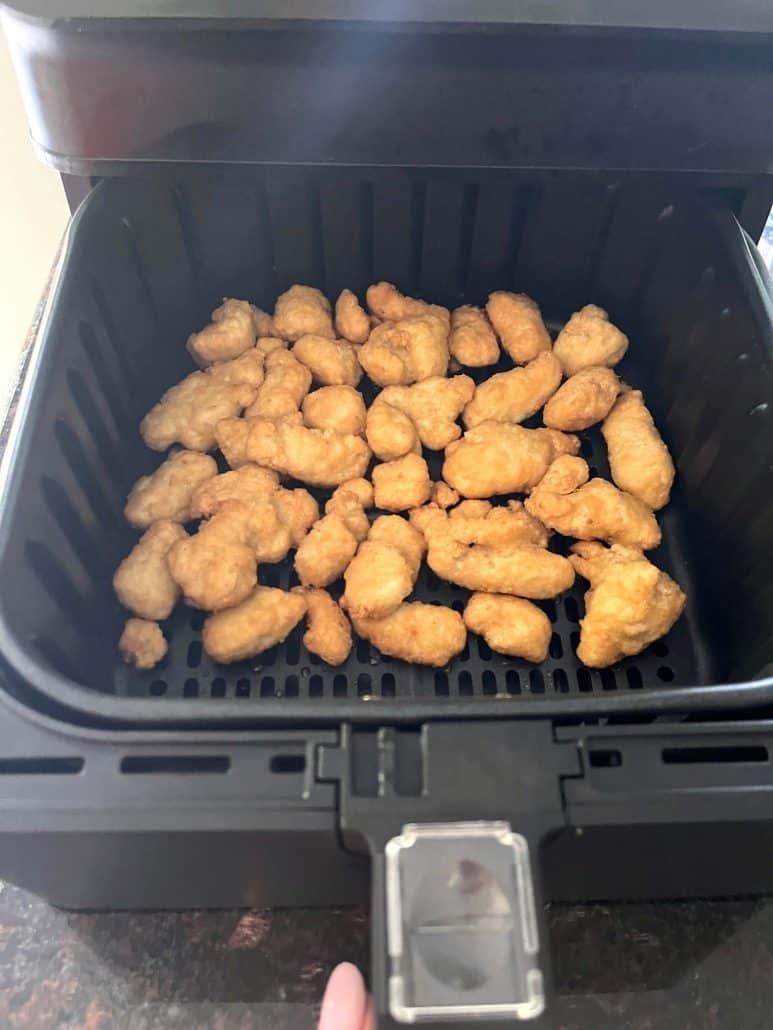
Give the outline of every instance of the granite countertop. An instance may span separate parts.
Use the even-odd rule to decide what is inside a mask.
[[[364,909],[88,914],[63,912],[13,886],[0,884],[0,1028],[67,1028],[149,1030],[183,1027],[187,1030],[313,1030],[326,978],[337,961],[352,960],[368,971],[368,916]],[[558,1030],[766,1030],[773,1024],[773,898],[552,906],[549,915],[557,993],[550,1023]],[[760,245],[773,270],[773,217]],[[21,376],[36,333],[33,326],[19,366]],[[0,452],[7,436],[8,420],[0,434]]]

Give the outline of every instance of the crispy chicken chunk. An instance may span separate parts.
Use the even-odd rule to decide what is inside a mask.
[[[160,628],[156,622],[135,618],[130,618],[126,622],[119,641],[119,650],[125,663],[132,664],[139,670],[147,670],[157,665],[166,655],[168,648],[167,643]]]
[[[534,663],[540,663],[546,659],[552,632],[551,624],[546,614],[534,604],[524,599],[503,594],[474,593],[469,600],[463,614],[464,622],[468,629],[483,636],[490,648],[499,653],[522,658]]]
[[[151,475],[142,477],[135,482],[127,498],[124,514],[128,522],[136,528],[143,529],[162,519],[180,523],[186,522],[195,517],[191,512],[191,500],[198,487],[217,473],[217,466],[213,457],[197,452],[181,450],[172,454]]]
[[[186,603],[194,607],[213,611],[228,608],[240,603],[250,593],[256,582],[255,540],[253,536],[250,507],[237,499],[223,502],[209,521],[203,523],[196,534],[173,545],[169,552],[167,560],[172,577],[182,590]]]
[[[222,305],[212,312],[211,322],[202,330],[189,336],[186,347],[198,365],[205,366],[214,362],[234,359],[256,344],[256,328],[252,305],[246,301],[233,299],[225,299]]]
[[[376,507],[388,511],[404,511],[421,506],[430,498],[431,485],[427,463],[421,456],[412,453],[396,460],[378,465],[373,469],[374,501]]]
[[[310,389],[312,378],[310,371],[297,358],[293,353],[277,348],[268,354],[265,360],[265,379],[257,391],[254,399],[245,412],[246,417],[281,419],[297,413],[304,398]]]
[[[431,314],[448,324],[450,316],[446,308],[401,294],[394,285],[387,282],[382,281],[369,287],[366,294],[366,300],[369,310],[381,321],[398,321],[407,317],[420,316]]]
[[[332,320],[330,302],[317,288],[297,284],[292,286],[277,299],[273,319],[274,335],[293,341],[310,334],[331,339],[335,337]]]
[[[303,637],[303,644],[309,652],[319,655],[323,661],[332,666],[337,666],[345,662],[351,652],[352,642],[352,632],[348,618],[326,590],[297,587],[292,592],[301,594],[305,599],[307,606],[308,627]]]
[[[475,543],[492,547],[525,543],[546,547],[549,539],[549,534],[542,522],[527,511],[521,501],[509,500],[506,506],[488,506],[488,510],[477,510],[475,506],[485,503],[477,501],[465,501],[449,513],[450,524],[448,531],[454,539],[471,544]]]
[[[360,478],[342,483],[335,491],[325,505],[325,514],[335,514],[341,517],[349,530],[358,542],[364,540],[370,529],[370,522],[365,509],[373,506],[373,485],[364,478]]]
[[[458,504],[460,500],[459,494],[444,481],[440,480],[432,484],[430,499],[432,503],[443,509],[449,509]]]
[[[540,483],[535,487],[525,503],[526,510],[548,527],[564,535],[582,540],[599,540],[631,546],[646,550],[656,547],[661,543],[661,533],[652,510],[635,497],[618,489],[605,480],[598,478],[589,479],[589,467],[582,458],[564,455],[555,460]]]
[[[613,367],[622,359],[628,347],[628,337],[612,324],[606,311],[595,305],[587,305],[578,312],[574,313],[561,331],[555,342],[554,353],[561,363],[564,373],[569,378],[584,368],[600,366]]]
[[[465,498],[487,498],[495,494],[526,492],[533,488],[545,474],[550,463],[561,453],[577,454],[579,450],[579,441],[576,437],[548,429],[526,429],[518,425],[495,422],[484,422],[465,433],[462,439],[454,442],[447,447],[442,474],[444,479]]]
[[[217,662],[226,663],[239,661],[262,653],[285,639],[306,613],[307,604],[306,599],[302,594],[257,585],[248,596],[235,606],[210,616],[205,620],[202,632],[203,647],[207,654]]]
[[[259,336],[256,345],[256,349],[266,357],[275,350],[287,350],[289,346],[287,341],[278,337],[272,336]]]
[[[464,422],[468,428],[490,420],[515,423],[524,421],[538,411],[559,387],[562,375],[561,366],[550,350],[542,352],[525,366],[494,375],[476,387],[474,396],[464,409]]]
[[[382,618],[396,609],[412,590],[420,569],[425,546],[422,534],[403,518],[394,515],[381,517],[374,522],[367,539],[362,544],[344,574],[346,589],[341,601],[342,606],[355,617]]]
[[[238,415],[251,404],[258,388],[263,381],[263,354],[253,347],[238,358],[213,365],[204,371],[193,372],[181,382],[167,390],[161,399],[141,421],[140,432],[147,446],[161,452],[177,442],[191,451],[209,451],[215,447],[215,427],[219,421]]]
[[[486,312],[501,342],[503,348],[516,364],[524,364],[533,360],[539,353],[550,349],[551,343],[549,334],[543,322],[540,310],[535,301],[523,294],[516,294],[505,291],[496,291],[489,296],[486,306]]]
[[[674,464],[667,447],[657,429],[640,391],[626,390],[618,398],[602,425],[602,433],[607,445],[612,478],[619,487],[638,498],[654,510],[658,510],[668,503],[675,475]]]
[[[601,366],[591,366],[578,372],[565,382],[548,401],[543,412],[543,420],[546,426],[560,430],[574,432],[586,429],[605,418],[611,409],[620,391],[620,383],[616,375],[611,369]]]
[[[362,376],[362,371],[358,358],[357,347],[345,340],[333,340],[314,335],[307,335],[300,338],[293,347],[292,354],[310,370],[315,381],[329,386],[340,385],[357,386]]]
[[[229,500],[239,500],[248,505],[264,498],[279,488],[279,478],[277,472],[249,463],[235,470],[211,476],[193,492],[190,502],[190,512],[192,518],[208,517],[214,514],[222,502]]]
[[[614,545],[610,549],[597,542],[586,542],[573,545],[570,560],[579,574],[590,581],[591,586],[585,597],[585,614],[580,623],[581,630],[577,656],[587,666],[599,668],[607,667],[626,656],[640,653],[645,647],[668,632],[683,612],[686,602],[685,594],[673,579],[646,559],[637,549]]]
[[[154,523],[143,535],[127,557],[121,563],[113,576],[113,587],[120,603],[136,615],[147,620],[164,620],[170,615],[180,595],[179,587],[172,577],[167,562],[167,555],[174,544],[189,539],[183,528],[175,522],[164,520]]]
[[[308,394],[303,401],[302,410],[305,423],[309,428],[331,430],[342,434],[364,436],[366,423],[366,410],[362,394],[351,386],[339,385],[322,387]]]
[[[481,499],[468,499],[462,501],[449,512],[449,518],[484,518],[493,507],[490,501]]]
[[[460,614],[450,608],[418,602],[405,602],[389,615],[381,619],[353,619],[354,626],[359,635],[370,641],[381,653],[412,663],[442,667],[463,650],[467,637],[466,629]]]
[[[354,344],[361,344],[366,341],[371,329],[370,317],[361,306],[355,294],[350,289],[344,289],[338,297],[335,307],[335,327],[339,335],[344,339]]]
[[[415,424],[407,414],[382,400],[383,389],[368,409],[366,419],[366,438],[374,454],[383,461],[391,461],[410,453],[421,454],[421,443]]]
[[[450,355],[462,366],[473,367],[482,367],[494,364],[498,361],[500,353],[499,343],[489,321],[482,309],[469,305],[465,305],[455,309],[451,315],[451,330],[449,340]]]
[[[393,386],[384,388],[370,407],[367,428],[368,441],[375,453],[385,461],[412,452],[419,453],[421,444],[431,450],[441,450],[462,434],[456,420],[475,393],[475,385],[472,379],[464,374],[449,378],[433,376],[411,386]],[[405,426],[401,414],[411,421],[413,430]],[[393,410],[384,412],[382,406]]]
[[[312,485],[327,487],[334,487],[348,480],[362,476],[368,465],[371,453],[362,437],[264,419],[224,419],[218,425],[216,431],[217,441],[228,463],[234,468],[251,461]]]
[[[406,385],[423,380],[431,376],[445,376],[448,366],[448,323],[433,314],[424,314],[381,323],[373,329],[366,343],[361,347],[359,355],[360,364],[372,381],[381,386]]]
[[[357,551],[358,541],[342,516],[334,512],[326,515],[314,525],[297,550],[294,562],[295,569],[301,582],[305,586],[321,588],[330,585],[342,575]]]

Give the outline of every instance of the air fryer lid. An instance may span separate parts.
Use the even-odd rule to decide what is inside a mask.
[[[202,0],[156,4],[141,0],[97,4],[90,0],[28,0],[5,9],[4,18],[35,142],[47,161],[62,170],[82,174],[124,174],[138,162],[178,160],[232,162],[631,170],[730,174],[739,188],[773,168],[773,140],[763,121],[773,102],[773,9],[761,0],[745,0],[724,12],[715,5],[654,3],[633,13],[623,0],[579,4],[574,0],[541,5],[493,0],[474,5],[448,0],[399,5],[317,0],[212,3]]]

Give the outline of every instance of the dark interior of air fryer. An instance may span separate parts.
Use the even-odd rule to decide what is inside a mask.
[[[577,696],[737,681],[753,677],[769,659],[764,614],[773,579],[761,490],[768,482],[763,341],[742,273],[712,208],[729,203],[720,191],[685,190],[664,179],[589,175],[403,170],[277,168],[272,170],[200,170],[169,177],[105,181],[89,200],[72,234],[69,276],[57,304],[52,345],[39,363],[34,435],[24,462],[33,476],[18,496],[11,546],[19,556],[11,630],[35,661],[98,692],[136,697],[227,698],[238,704],[270,705],[273,699],[379,699],[384,707],[406,698],[507,699],[515,706],[537,696]],[[632,341],[619,373],[642,389],[678,465],[676,489],[660,518],[664,541],[652,557],[688,591],[688,610],[669,635],[638,655],[601,672],[583,667],[575,656],[586,583],[542,606],[554,624],[548,659],[538,667],[491,652],[483,639],[471,634],[464,652],[442,671],[417,667],[381,655],[361,639],[344,665],[333,670],[302,648],[300,626],[285,643],[250,661],[219,667],[201,651],[203,613],[181,606],[163,627],[171,648],[162,665],[144,674],[122,665],[115,649],[124,615],[112,594],[111,573],[135,540],[121,514],[130,485],[160,461],[139,439],[138,421],[165,389],[193,368],[183,343],[225,295],[248,299],[270,310],[278,293],[297,282],[318,286],[332,299],[346,286],[362,297],[369,282],[393,281],[403,292],[445,305],[480,304],[494,289],[515,289],[535,297],[553,334],[585,302],[603,305]],[[413,596],[462,609],[467,592],[442,582],[425,567]],[[583,455],[601,475],[608,475],[603,441],[596,427],[581,434]],[[261,568],[260,582],[286,588],[296,583],[291,562]],[[436,478],[439,455],[427,455]]]

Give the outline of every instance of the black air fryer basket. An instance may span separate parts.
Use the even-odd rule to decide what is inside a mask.
[[[371,882],[374,990],[382,1025],[534,1017],[547,990],[545,946],[539,944],[541,900],[683,896],[772,890],[773,798],[773,643],[771,515],[773,360],[773,294],[754,244],[770,204],[773,147],[752,112],[771,109],[770,11],[749,1],[721,26],[663,8],[636,25],[610,0],[578,27],[563,8],[539,23],[520,14],[437,3],[396,20],[368,8],[248,12],[189,8],[93,12],[66,2],[4,13],[38,148],[86,197],[68,231],[5,452],[0,503],[0,875],[72,908],[338,904],[362,899]],[[492,653],[476,636],[446,670],[422,669],[379,655],[363,640],[335,671],[304,650],[299,631],[255,661],[218,667],[201,652],[201,614],[181,607],[164,627],[170,654],[149,674],[130,670],[116,658],[122,615],[111,588],[112,571],[134,541],[121,513],[129,486],[160,460],[142,445],[137,423],[165,388],[191,370],[183,342],[225,295],[269,306],[293,281],[314,284],[331,296],[382,279],[442,305],[478,304],[494,289],[518,289],[536,298],[554,332],[584,302],[600,303],[632,339],[621,373],[644,390],[679,470],[673,500],[661,514],[664,543],[653,557],[688,591],[688,611],[666,638],[606,671],[588,670],[575,657],[584,586],[544,605],[554,627],[549,657],[540,667]],[[465,594],[424,570],[415,596],[461,607]],[[602,474],[608,471],[599,433],[582,434],[582,454]],[[260,572],[266,585],[294,585],[287,562]]]

